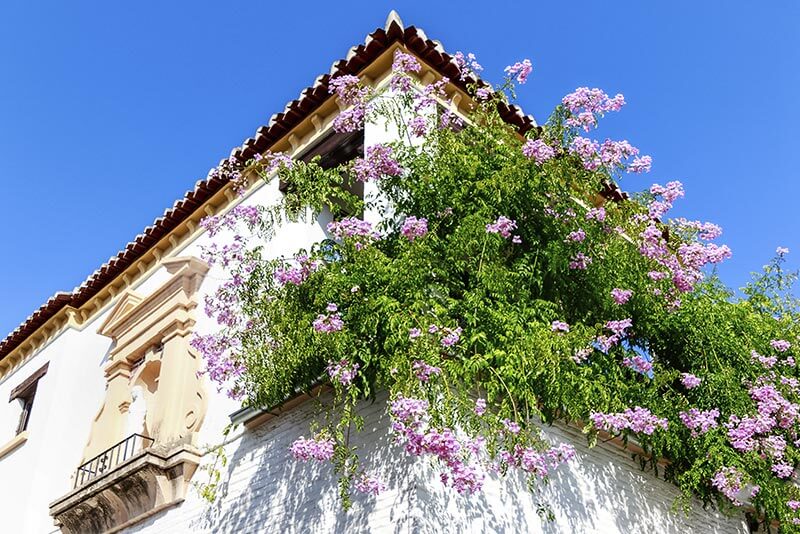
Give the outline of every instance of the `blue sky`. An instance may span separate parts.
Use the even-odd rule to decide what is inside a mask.
[[[800,3],[794,1],[546,2],[303,2],[42,2],[7,0],[0,5],[0,174],[6,195],[0,215],[0,299],[0,336],[14,328],[55,291],[70,290],[150,223],[225,156],[356,43],[384,21],[389,9],[397,9],[406,24],[422,27],[450,51],[473,51],[484,66],[486,78],[498,80],[505,65],[530,56],[535,72],[520,94],[519,103],[542,122],[563,95],[582,85],[624,93],[628,103],[622,112],[606,119],[597,135],[628,139],[655,159],[652,174],[623,181],[627,190],[641,190],[654,181],[682,180],[688,195],[676,208],[677,214],[721,223],[735,256],[719,271],[728,284],[739,288],[782,244],[800,256],[796,203],[800,193],[797,160],[800,72]]]

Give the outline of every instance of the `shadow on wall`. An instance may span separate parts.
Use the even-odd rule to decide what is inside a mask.
[[[288,452],[291,443],[301,435],[309,436],[308,424],[315,415],[311,402],[270,421],[230,445],[229,462],[217,500],[189,523],[190,531],[222,533],[279,532],[284,533],[349,533],[372,532],[405,533],[477,532],[586,533],[685,533],[690,532],[719,533],[748,532],[741,517],[728,517],[696,504],[689,515],[670,511],[679,489],[647,472],[642,472],[626,452],[605,445],[589,449],[581,432],[571,428],[547,427],[544,434],[554,442],[570,441],[579,453],[574,461],[556,471],[549,482],[529,491],[524,477],[512,473],[505,477],[487,476],[483,493],[464,497],[440,483],[437,469],[426,460],[408,458],[400,446],[392,444],[384,397],[373,403],[364,403],[360,410],[365,420],[364,430],[354,440],[367,470],[381,476],[389,489],[377,497],[355,495],[352,509],[344,512],[338,499],[336,480],[329,465],[293,461]],[[544,520],[536,510],[547,503],[555,516],[553,521]]]

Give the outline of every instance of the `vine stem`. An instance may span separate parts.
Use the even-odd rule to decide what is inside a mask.
[[[502,377],[497,372],[494,368],[490,366],[489,368],[497,377],[500,381],[506,391],[511,402],[514,413],[517,420],[519,420],[519,413],[516,404],[512,395],[508,387]]]

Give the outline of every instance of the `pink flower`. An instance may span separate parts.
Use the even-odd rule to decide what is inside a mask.
[[[349,238],[364,238],[365,241],[370,241],[380,239],[380,234],[373,230],[371,223],[355,217],[347,217],[339,221],[335,221],[328,224],[326,229],[338,239]]]
[[[462,329],[459,327],[453,329],[445,327],[443,330],[446,334],[441,338],[440,343],[443,347],[450,347],[454,345],[459,342]]]
[[[634,291],[627,289],[614,288],[611,292],[611,295],[615,303],[619,305],[622,305],[628,302],[632,295]]]
[[[592,412],[589,417],[596,429],[617,433],[627,429],[637,433],[643,433],[650,436],[658,428],[667,429],[668,425],[667,419],[658,417],[651,413],[648,409],[637,406],[633,408],[627,408],[624,412],[618,413],[608,413]]]
[[[628,165],[627,172],[638,173],[645,173],[650,172],[652,163],[652,158],[647,155],[639,157],[635,157],[632,162]]]
[[[579,242],[584,241],[586,235],[583,229],[578,229],[578,230],[571,232],[567,235],[566,241]]]
[[[626,330],[632,326],[632,321],[629,317],[625,319],[621,320],[608,321],[605,326],[608,329],[612,331],[615,335],[620,336],[624,335]]]
[[[794,467],[786,463],[778,463],[772,465],[771,469],[776,475],[779,478],[785,479],[790,477],[794,471]]]
[[[791,342],[784,340],[776,340],[774,339],[769,342],[773,349],[780,352],[784,352],[788,351],[791,347]]]
[[[485,413],[486,409],[486,400],[481,398],[480,398],[475,401],[474,413],[479,416],[483,415]]]
[[[392,66],[393,76],[390,83],[392,89],[401,92],[408,92],[411,87],[411,79],[407,74],[411,72],[419,72],[421,68],[420,64],[415,57],[396,49]]]
[[[562,100],[563,106],[569,111],[571,116],[566,121],[566,125],[572,127],[580,127],[588,131],[597,124],[597,117],[602,116],[607,112],[618,111],[625,103],[623,95],[618,94],[612,98],[598,88],[591,89],[581,86],[572,93],[565,96]]]
[[[522,430],[519,424],[509,419],[503,419],[502,422],[507,431],[515,435],[517,434]]]
[[[702,379],[692,374],[688,373],[682,373],[681,378],[681,384],[688,389],[693,389],[699,386],[702,381]]]
[[[493,93],[492,88],[483,86],[477,89],[475,93],[477,100],[488,101]]]
[[[722,493],[737,506],[741,505],[736,497],[743,487],[743,474],[733,467],[722,467],[711,479],[712,486]]]
[[[532,158],[539,165],[555,157],[555,150],[550,146],[540,139],[534,140],[527,140],[522,148],[523,155],[524,155],[528,158]]]
[[[432,375],[437,375],[441,374],[441,368],[429,365],[425,362],[421,360],[416,360],[411,368],[414,370],[415,375],[420,382],[427,383]]]
[[[517,228],[516,220],[512,220],[505,216],[499,216],[494,223],[488,224],[486,226],[486,232],[500,234],[503,238],[508,238],[512,236],[512,231]]]
[[[569,264],[569,268],[573,270],[583,270],[587,269],[592,262],[592,258],[586,255],[582,252],[578,252],[571,260]]]
[[[345,359],[343,359],[338,362],[330,362],[326,369],[331,379],[336,381],[345,386],[349,386],[355,377],[360,366],[356,363],[351,364]]]
[[[465,79],[472,76],[476,76],[476,73],[483,70],[482,66],[476,61],[476,57],[472,52],[465,55],[459,51],[452,57],[461,74],[461,79]]]
[[[776,250],[776,254],[780,256],[783,256],[789,253],[789,249],[785,247],[778,247]],[[796,502],[798,501],[794,501],[792,502]]]
[[[414,241],[416,238],[423,237],[428,233],[427,218],[417,218],[414,216],[408,216],[405,220],[401,228],[400,233],[410,241]]]
[[[592,208],[588,210],[585,216],[588,221],[593,219],[599,222],[605,221],[606,215],[606,210],[602,207],[597,208]]]
[[[683,423],[691,432],[691,436],[695,438],[718,426],[717,418],[720,416],[718,408],[707,411],[701,411],[695,408],[691,408],[688,412],[680,412],[679,417]]]
[[[527,78],[532,71],[532,65],[530,59],[525,59],[521,62],[517,62],[514,64],[505,68],[505,73],[510,77],[516,76],[516,79],[519,84],[523,84],[526,82]]]
[[[329,303],[326,309],[330,314],[319,314],[316,319],[312,323],[315,332],[329,334],[342,330],[344,324],[338,311],[338,307],[333,303]]]
[[[366,182],[380,179],[385,176],[398,176],[402,173],[402,169],[393,156],[393,151],[392,147],[382,144],[376,144],[366,148],[364,158],[356,158],[353,163],[352,170],[354,177],[359,181]]]
[[[642,356],[637,354],[632,357],[628,356],[623,358],[623,365],[631,369],[636,372],[641,374],[646,375],[652,371],[653,367],[653,363]]]
[[[551,329],[554,332],[569,332],[569,325],[565,322],[556,320],[552,322]]]
[[[395,72],[409,73],[410,72],[420,72],[421,67],[417,59],[413,56],[396,49],[393,60],[392,69]]]

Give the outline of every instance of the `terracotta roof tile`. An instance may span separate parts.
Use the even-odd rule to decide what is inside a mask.
[[[259,127],[254,136],[232,150],[231,156],[245,162],[258,152],[266,151],[329,98],[328,83],[332,77],[345,74],[358,74],[362,68],[369,64],[396,42],[403,44],[440,73],[464,88],[464,82],[458,81],[459,71],[452,57],[446,53],[439,42],[428,39],[423,31],[413,26],[404,27],[396,13],[391,11],[384,28],[378,28],[367,36],[364,44],[351,48],[346,57],[333,63],[329,73],[318,76],[311,86],[301,91],[299,98],[288,103],[283,112],[273,115],[267,125]],[[83,283],[71,292],[58,292],[0,342],[0,361],[4,358],[36,330],[66,306],[80,307],[96,295],[110,282],[121,274],[163,237],[173,230],[222,188],[226,182],[216,177],[209,177],[197,182],[196,186],[157,219],[115,256],[89,276]],[[500,108],[503,118],[523,133],[536,125],[533,118],[524,114],[517,106],[511,105]]]

